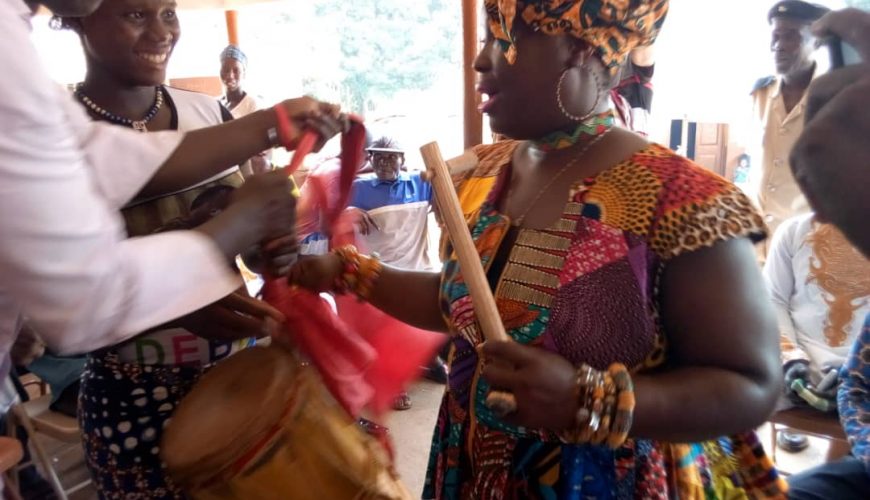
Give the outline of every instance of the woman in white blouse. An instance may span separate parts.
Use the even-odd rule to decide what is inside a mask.
[[[235,192],[230,204],[220,215],[190,231],[176,231],[130,239],[119,210],[135,197],[149,197],[179,190],[218,174],[259,151],[277,145],[271,133],[278,123],[274,112],[264,111],[233,122],[191,132],[171,131],[142,134],[125,127],[91,120],[82,106],[45,74],[30,38],[31,6],[20,0],[0,0],[0,27],[6,47],[0,54],[0,91],[5,96],[0,105],[0,351],[0,377],[9,373],[9,350],[26,316],[55,353],[85,352],[118,343],[148,329],[208,305],[234,291],[242,283],[229,265],[233,257],[255,242],[293,236],[294,199],[289,194],[290,182],[279,174],[259,176]],[[338,108],[305,97],[280,103],[288,115],[300,121],[319,117],[325,138],[339,131]],[[47,5],[70,17],[87,15],[100,4],[99,0],[46,0]],[[296,253],[292,245],[286,245],[270,256],[274,273],[281,273]],[[159,62],[160,39],[146,49],[132,54],[150,64]],[[125,21],[136,22],[141,14],[134,10],[124,14]],[[134,439],[149,439],[147,431]]]
[[[179,498],[183,494],[164,476],[158,447],[164,426],[176,406],[208,367],[237,351],[251,345],[266,332],[267,318],[280,319],[280,313],[252,298],[242,288],[229,297],[192,314],[142,333],[134,339],[90,353],[82,378],[79,415],[87,463],[101,498]],[[81,36],[88,70],[84,81],[76,87],[75,95],[91,117],[144,132],[199,129],[232,120],[231,114],[219,103],[206,95],[165,87],[166,68],[181,32],[173,0],[115,0],[103,3],[91,16],[61,19],[60,23]],[[221,211],[243,179],[237,167],[230,167],[204,180],[195,181],[174,191],[143,193],[122,209],[129,236],[142,236],[179,226],[179,219],[203,219],[199,216]],[[206,210],[194,210],[205,199]],[[173,301],[179,297],[167,296],[164,300]]]
[[[102,0],[44,0],[27,4],[20,0],[0,0],[0,32],[4,33],[5,50],[0,51],[0,91],[5,97],[0,103],[0,329],[0,354],[6,358],[0,367],[0,376],[8,372],[8,352],[25,314],[52,350],[61,353],[83,352],[121,341],[142,331],[209,304],[235,290],[240,283],[226,262],[252,243],[293,230],[289,218],[275,216],[293,208],[293,199],[285,192],[289,182],[278,175],[264,177],[237,191],[233,204],[218,217],[194,231],[180,231],[132,239],[126,236],[118,209],[135,196],[170,192],[214,175],[264,149],[277,145],[268,132],[276,127],[275,113],[263,110],[230,123],[186,133],[170,131],[143,135],[122,127],[91,121],[84,110],[44,72],[30,38],[32,7],[40,3],[62,15],[81,16],[92,12]],[[338,117],[339,108],[304,97],[281,102],[288,115],[299,119],[319,116],[324,125]],[[327,137],[340,129],[323,126],[320,131]],[[275,258],[293,257],[283,249]]]
[[[32,13],[40,2],[61,15],[85,16],[98,6],[101,0],[0,0],[0,29],[6,46],[0,53],[0,93],[5,96],[0,102],[0,378],[9,372],[9,352],[25,317],[56,354],[87,352],[120,342],[144,331],[212,303],[237,289],[241,282],[230,264],[233,257],[256,241],[293,236],[294,199],[288,194],[290,182],[280,174],[259,176],[235,192],[230,205],[220,215],[193,230],[128,238],[119,209],[135,197],[172,192],[213,176],[263,150],[277,145],[274,132],[277,122],[275,111],[259,111],[239,120],[190,132],[168,131],[145,134],[89,118],[84,108],[46,74],[30,38]],[[280,104],[289,116],[317,127],[325,139],[341,130],[338,107],[307,98],[286,100]],[[268,256],[274,272],[281,273],[295,256],[293,245],[284,245]]]

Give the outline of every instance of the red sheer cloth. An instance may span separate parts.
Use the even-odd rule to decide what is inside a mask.
[[[287,280],[267,278],[263,292],[266,301],[285,315],[287,319],[279,335],[293,341],[318,370],[326,386],[338,402],[355,418],[365,407],[379,415],[390,409],[393,398],[420,373],[421,367],[429,362],[446,339],[443,335],[414,328],[395,319],[352,296],[336,297],[341,317],[337,316],[323,298],[309,291],[288,285]],[[340,190],[338,199],[332,199],[316,185],[309,191],[316,199],[299,201],[320,211],[333,246],[352,243],[354,238],[353,221],[342,215],[348,203],[357,168],[364,154],[365,129],[360,119],[352,118],[350,130],[342,135]],[[284,169],[288,176],[297,169],[316,142],[317,136],[307,131],[300,140],[290,164]]]

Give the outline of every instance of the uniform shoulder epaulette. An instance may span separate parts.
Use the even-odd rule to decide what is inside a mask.
[[[754,93],[775,83],[777,78],[774,76],[769,76],[758,79],[753,86],[750,94],[754,94]]]

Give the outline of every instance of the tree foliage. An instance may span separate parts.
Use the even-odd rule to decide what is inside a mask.
[[[315,23],[324,28],[316,33],[319,51],[326,47],[334,54],[335,73],[328,83],[322,78],[311,78],[305,81],[306,91],[316,95],[324,94],[324,86],[336,87],[344,105],[355,112],[364,114],[402,90],[423,90],[429,88],[437,75],[447,67],[458,64],[461,56],[461,10],[458,2],[450,0],[312,0]]]

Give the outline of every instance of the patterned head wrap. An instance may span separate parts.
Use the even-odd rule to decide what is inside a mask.
[[[514,42],[513,27],[518,13],[529,26],[550,35],[568,34],[584,41],[594,49],[608,69],[613,73],[621,66],[633,48],[652,43],[660,31],[668,10],[669,0],[484,0],[490,28],[494,36],[501,44],[508,62],[513,63],[517,56],[517,48]]]
[[[238,46],[233,45],[229,45],[220,53],[220,61],[222,62],[227,59],[234,59],[240,62],[244,68],[247,66],[247,57]]]

